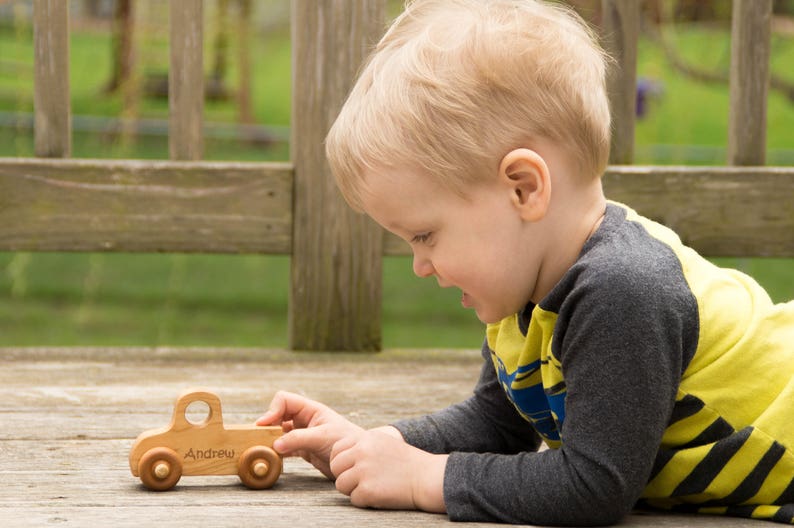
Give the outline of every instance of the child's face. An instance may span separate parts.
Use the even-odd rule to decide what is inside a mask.
[[[481,322],[494,323],[521,310],[529,300],[534,290],[539,268],[539,258],[532,249],[530,230],[510,202],[511,191],[496,180],[472,188],[467,199],[426,177],[407,171],[390,169],[366,174],[366,189],[363,202],[365,212],[382,226],[409,243],[413,251],[413,270],[418,277],[435,276],[440,287],[456,287],[462,290],[461,304],[467,308],[473,308]]]

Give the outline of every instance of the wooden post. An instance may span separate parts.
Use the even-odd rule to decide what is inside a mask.
[[[730,101],[728,146],[728,165],[765,165],[767,97],[770,74],[769,62],[770,52],[772,0],[733,0],[731,46]]]
[[[170,0],[170,60],[169,83],[169,147],[171,160],[200,160],[203,154],[203,114],[204,92],[203,59],[203,19],[202,0]]]
[[[238,114],[238,121],[242,124],[251,124],[255,122],[253,111],[251,93],[251,86],[252,82],[251,73],[250,47],[251,45],[250,32],[252,8],[251,0],[239,0],[239,13],[237,18],[238,50],[238,88],[237,92]]]
[[[301,350],[378,350],[382,344],[380,330],[383,232],[367,218],[351,211],[336,190],[324,152],[324,139],[348,92],[363,58],[384,30],[385,0],[292,0],[293,79],[291,156],[294,164],[294,208],[289,327],[290,348]]]
[[[71,153],[71,122],[69,72],[69,26],[68,19],[69,3],[62,0],[34,0],[35,79],[34,88],[35,125],[34,140],[36,157],[69,157]]]
[[[636,102],[636,81],[637,51],[640,17],[640,2],[636,0],[602,0],[602,43],[605,49],[616,62],[610,67],[607,77],[607,86],[612,116],[612,137],[610,155],[610,164],[629,164],[633,163]]]

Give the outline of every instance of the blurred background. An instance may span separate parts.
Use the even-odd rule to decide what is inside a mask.
[[[283,347],[287,344],[287,305],[289,286],[289,260],[287,256],[81,253],[0,253],[0,346],[69,346],[128,345],[155,346],[250,346]],[[168,2],[164,0],[70,0],[70,69],[73,134],[73,158],[168,159]],[[645,0],[639,51],[635,164],[724,165],[726,161],[731,0]],[[290,80],[289,0],[204,0],[204,60],[206,79],[205,134],[204,158],[208,160],[265,161],[289,160]],[[389,257],[384,260],[383,347],[480,347],[484,330],[472,312],[459,308],[460,291],[440,290],[433,279],[416,279],[408,257]],[[33,49],[32,0],[0,0],[0,157],[33,157]],[[775,0],[772,28],[772,84],[768,104],[767,165],[794,165],[794,0]],[[786,259],[715,259],[718,263],[752,274],[778,302],[794,299],[794,261]],[[594,26],[600,23],[599,0],[569,1]],[[400,12],[401,2],[389,2],[390,18]]]

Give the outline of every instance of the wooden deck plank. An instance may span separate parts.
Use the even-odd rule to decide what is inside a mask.
[[[301,527],[376,526],[380,527],[449,526],[447,516],[418,513],[357,509],[311,466],[299,459],[286,459],[283,475],[272,490],[252,491],[243,487],[235,477],[184,477],[173,491],[162,493],[148,492],[129,472],[127,457],[134,438],[143,430],[168,424],[176,397],[183,388],[197,385],[209,387],[220,393],[225,423],[248,423],[260,415],[276,389],[293,390],[325,402],[364,427],[380,425],[401,417],[428,412],[468,396],[479,372],[479,351],[396,350],[374,355],[338,354],[306,354],[257,349],[119,349],[30,348],[26,349],[0,349],[0,474],[5,485],[0,486],[0,524],[4,527],[58,525],[67,526],[148,526],[158,524],[181,526],[240,526]],[[620,526],[757,527],[756,521],[706,517],[634,514]],[[498,526],[472,522],[471,527]]]

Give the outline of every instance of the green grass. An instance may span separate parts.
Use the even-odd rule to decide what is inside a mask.
[[[0,259],[6,272],[0,281],[0,290],[14,302],[1,304],[0,318],[10,321],[4,328],[4,342],[16,344],[78,345],[83,344],[110,345],[139,344],[177,345],[182,344],[240,345],[285,345],[285,331],[282,327],[286,291],[288,264],[286,258],[266,258],[255,256],[219,256],[91,254],[69,254],[15,255],[3,254]]]
[[[289,278],[289,261],[287,257],[231,255],[227,256],[92,254],[58,254],[0,253],[0,319],[3,323],[0,345],[126,345],[287,346],[286,312]],[[438,289],[434,280],[409,279],[411,264],[409,258],[395,257],[384,261],[384,342],[389,346],[420,346],[477,347],[482,338],[482,328],[472,313],[459,308],[459,291]],[[442,342],[437,339],[439,334],[449,334]]]
[[[137,345],[162,346],[196,345],[211,346],[286,346],[289,258],[269,256],[248,256],[0,253],[0,346]],[[673,72],[654,45],[643,40],[637,72],[662,84],[664,93],[654,101],[646,118],[637,122],[637,163],[690,164],[724,164],[729,99],[726,86],[695,83]],[[478,347],[483,337],[482,326],[471,311],[460,309],[458,290],[440,290],[433,279],[418,279],[412,275],[410,258],[395,257],[384,260],[383,342],[386,347]],[[120,96],[101,96],[101,89],[109,73],[109,36],[99,31],[75,31],[71,40],[71,96],[74,115],[118,116],[122,109]],[[288,126],[290,102],[290,46],[284,29],[259,35],[253,40],[255,112],[256,122]],[[32,112],[32,34],[29,26],[0,27],[0,112]],[[166,136],[147,136],[126,144],[113,135],[74,133],[73,157],[165,159],[169,155]],[[725,31],[680,26],[673,36],[687,59],[704,67],[727,69],[729,40]],[[794,298],[794,262],[784,259],[717,259],[718,264],[738,268],[754,275],[778,302]],[[770,163],[791,163],[791,125],[794,121],[794,105],[773,93],[769,101],[768,138]],[[214,160],[263,160],[288,158],[288,146],[282,143],[271,148],[229,140],[207,140],[204,157]],[[31,130],[0,127],[0,156],[32,156],[33,142]],[[794,83],[794,40],[777,38],[773,42],[773,69]],[[143,54],[149,58],[148,72],[163,73],[168,55],[165,41],[155,35],[146,39]],[[234,122],[237,110],[230,102],[207,102],[206,122]],[[167,101],[160,99],[143,99],[136,112],[140,117],[166,119]],[[237,65],[232,61],[228,74],[233,88]]]

